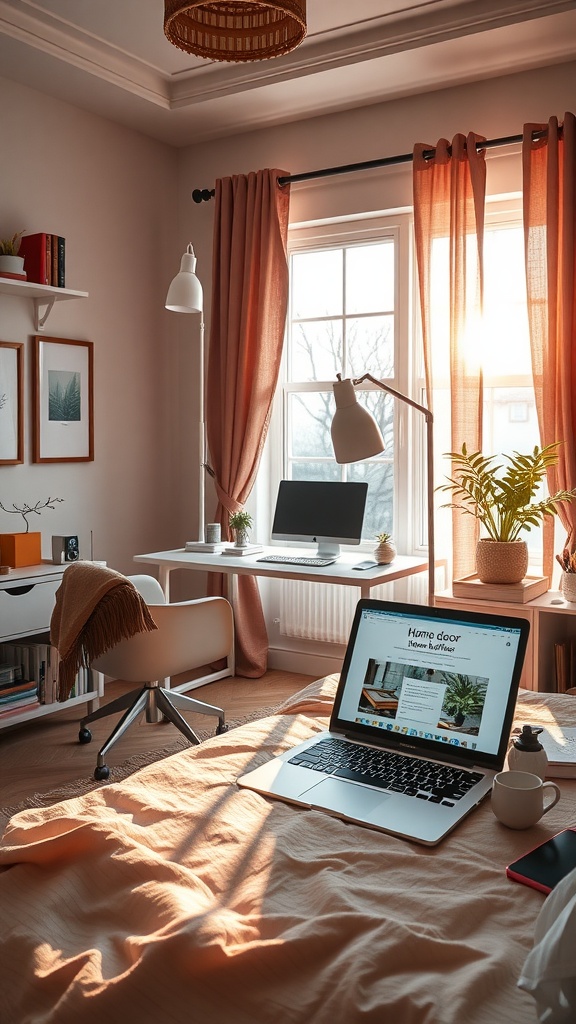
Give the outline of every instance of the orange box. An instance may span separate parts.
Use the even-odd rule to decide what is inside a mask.
[[[41,563],[41,532],[20,533],[14,533],[0,534],[0,562],[13,568],[18,568]]]

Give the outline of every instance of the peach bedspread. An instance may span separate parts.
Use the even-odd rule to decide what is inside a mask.
[[[496,823],[487,801],[440,845],[432,850],[264,798],[235,786],[237,775],[325,726],[336,679],[329,677],[310,686],[271,717],[244,726],[140,770],[126,780],[47,808],[22,812],[11,820],[0,847],[0,989],[3,1021],[7,1024],[125,1024],[126,1019],[141,1024],[392,1024],[521,1024],[537,1020],[532,998],[515,987],[544,896],[505,878],[505,864],[576,819],[576,781],[562,782],[563,799],[537,827],[517,834]],[[573,699],[524,693],[520,696],[518,721],[540,721],[558,714],[566,724],[576,724]]]

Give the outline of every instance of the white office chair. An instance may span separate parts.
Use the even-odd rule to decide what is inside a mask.
[[[232,609],[228,601],[219,597],[201,599],[169,604],[157,580],[149,576],[127,576],[147,603],[158,629],[148,632],[143,632],[121,642],[91,663],[91,669],[115,678],[144,684],[141,689],[126,693],[83,718],[80,724],[79,741],[86,744],[93,739],[88,724],[124,709],[124,714],[98,753],[94,776],[98,781],[109,778],[110,770],[105,761],[106,754],[144,710],[148,722],[160,722],[163,716],[171,722],[194,744],[201,741],[180,712],[185,711],[218,716],[217,734],[225,731],[225,717],[222,709],[161,686],[165,678],[227,658],[232,659],[234,634]]]

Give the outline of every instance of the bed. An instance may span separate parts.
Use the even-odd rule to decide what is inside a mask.
[[[521,1024],[537,1020],[533,998],[516,986],[545,896],[505,878],[505,864],[576,820],[576,780],[561,780],[562,800],[536,827],[513,833],[495,821],[488,800],[436,848],[427,848],[267,799],[236,786],[235,779],[247,769],[326,726],[337,680],[331,675],[307,687],[271,715],[148,766],[122,781],[49,807],[23,811],[11,819],[0,845],[0,986],[5,1024],[119,1024],[131,1019],[142,1024],[383,1024]],[[576,721],[572,698],[520,692],[516,722]]]

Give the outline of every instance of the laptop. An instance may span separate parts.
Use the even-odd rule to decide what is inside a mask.
[[[271,797],[430,846],[437,844],[490,792],[494,775],[502,769],[506,755],[530,624],[519,618],[362,598],[357,606],[328,729],[237,779],[239,785]]]

